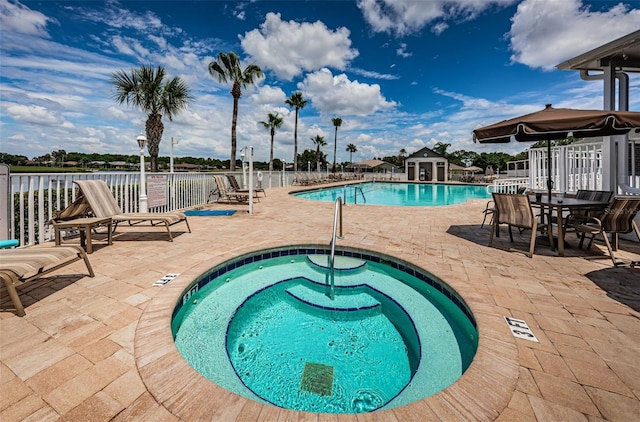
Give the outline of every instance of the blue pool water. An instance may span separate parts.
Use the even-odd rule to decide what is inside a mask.
[[[477,347],[477,333],[472,316],[460,298],[443,283],[430,278],[428,273],[387,261],[384,256],[337,250],[334,296],[329,292],[326,250],[297,248],[265,251],[217,266],[194,283],[184,294],[174,313],[172,325],[176,346],[190,365],[207,378],[230,391],[251,399],[291,409],[328,413],[359,413],[404,405],[436,393],[456,381],[470,364]]]
[[[438,206],[460,204],[472,199],[490,199],[491,195],[487,193],[486,186],[443,184],[428,184],[393,182],[369,182],[367,183],[353,184],[329,188],[325,188],[296,193],[295,196],[306,199],[330,202],[334,202],[338,197],[342,198],[344,203],[354,203],[370,205],[417,206]]]

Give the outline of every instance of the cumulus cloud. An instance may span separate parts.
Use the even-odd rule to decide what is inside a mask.
[[[57,23],[57,21],[27,7],[19,3],[13,3],[6,0],[0,0],[0,26],[3,32],[10,32],[20,34],[50,38],[46,28],[48,22],[52,22]]]
[[[282,89],[278,87],[262,86],[251,97],[254,103],[259,104],[275,104],[284,105],[286,95]]]
[[[264,70],[271,70],[280,78],[284,80],[291,80],[305,71],[313,71],[325,67],[342,70],[359,54],[356,49],[351,48],[350,31],[346,28],[342,27],[332,31],[323,23],[319,21],[312,23],[300,23],[293,21],[282,21],[279,13],[268,13],[260,28],[247,32],[241,39],[241,45],[247,55]]]
[[[7,107],[7,115],[16,121],[33,124],[47,126],[56,126],[68,124],[60,114],[49,110],[44,107],[31,105],[33,106],[20,105],[18,104]]]
[[[357,4],[367,22],[375,32],[382,32],[391,33],[401,36],[417,32],[430,24],[434,25],[432,30],[438,34],[445,30],[448,26],[444,21],[451,21],[468,20],[476,18],[479,14],[488,9],[497,6],[504,6],[514,3],[519,0],[488,0],[484,1],[474,0],[431,0],[427,1],[405,0],[358,0]]]
[[[512,20],[512,25],[508,35],[510,39],[511,60],[531,67],[550,70],[560,63],[634,31],[638,30],[640,19],[640,9],[630,9],[627,5],[620,3],[605,11],[592,11],[579,0],[526,0],[518,5],[517,11]]]
[[[344,74],[334,76],[329,69],[325,68],[307,75],[303,82],[298,84],[298,88],[306,94],[312,101],[314,107],[323,114],[331,114],[345,116],[364,116],[372,114],[380,110],[387,110],[395,107],[397,103],[384,99],[379,84],[366,84],[351,80]]]

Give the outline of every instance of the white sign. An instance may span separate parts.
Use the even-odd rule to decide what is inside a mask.
[[[508,325],[512,333],[515,337],[537,342],[539,342],[534,334],[525,321],[509,317],[503,316]]]
[[[148,206],[149,208],[165,206],[167,205],[167,175],[160,175],[152,174],[147,176],[147,182],[146,184],[148,200]]]

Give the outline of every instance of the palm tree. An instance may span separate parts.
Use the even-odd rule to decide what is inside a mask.
[[[295,92],[284,102],[289,106],[295,108],[295,115],[294,138],[294,171],[297,171],[297,166],[298,162],[297,155],[298,155],[297,150],[297,140],[298,118],[299,110],[303,108],[307,104],[307,100],[304,99],[301,92]]]
[[[317,167],[317,171],[320,171],[321,156],[320,147],[322,146],[326,146],[327,144],[323,136],[319,135],[314,136],[316,137],[311,137],[312,142],[317,146],[316,155]]]
[[[274,143],[275,129],[281,127],[283,123],[283,118],[278,115],[278,113],[274,114],[269,112],[268,117],[268,121],[262,121],[258,123],[262,124],[265,128],[269,128],[271,137],[270,151],[269,170],[271,173],[273,170],[273,149]]]
[[[188,103],[192,100],[188,86],[179,76],[169,79],[164,68],[160,65],[155,69],[149,65],[142,65],[139,69],[133,69],[129,75],[123,69],[111,75],[111,81],[115,87],[114,98],[117,103],[121,104],[125,103],[130,106],[139,109],[148,115],[145,126],[147,141],[147,146],[151,159],[151,172],[158,172],[158,158],[159,148],[164,128],[161,118],[165,115],[171,122],[174,115],[187,108]]]
[[[209,63],[208,69],[211,76],[215,78],[221,83],[233,82],[233,86],[230,92],[233,97],[233,110],[231,132],[231,141],[230,170],[234,172],[236,164],[236,130],[238,107],[238,102],[244,88],[255,83],[255,80],[264,76],[262,70],[257,65],[253,64],[248,65],[245,69],[242,69],[240,61],[237,55],[232,52],[226,53],[220,52],[216,61]]]
[[[352,154],[355,152],[357,152],[357,147],[353,144],[348,144],[346,150],[347,151],[350,153],[350,157],[349,162],[352,163]]]
[[[337,144],[337,135],[338,129],[341,125],[342,123],[342,119],[338,117],[334,118],[332,118],[332,122],[335,128],[334,145],[334,156],[332,172],[335,173],[336,171],[336,164]]]

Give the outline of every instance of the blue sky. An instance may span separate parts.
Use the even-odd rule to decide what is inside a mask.
[[[258,64],[266,77],[242,93],[238,124],[238,148],[253,145],[257,160],[268,161],[270,132],[258,123],[275,111],[285,118],[275,137],[275,157],[292,162],[294,114],[283,102],[293,91],[301,91],[309,103],[300,113],[298,151],[313,147],[310,138],[321,134],[329,144],[324,150],[332,160],[334,139],[333,116],[344,119],[338,133],[338,162],[349,160],[346,144],[356,144],[355,161],[398,154],[401,148],[410,153],[438,142],[451,143],[451,150],[520,152],[527,144],[473,145],[471,131],[477,127],[543,108],[547,102],[559,107],[602,109],[602,82],[583,82],[576,71],[557,71],[555,65],[640,28],[640,1],[560,0],[431,0],[289,1],[106,1],[0,1],[0,151],[32,158],[60,149],[81,152],[137,154],[136,136],[144,131],[145,114],[113,102],[109,76],[120,69],[128,71],[142,64],[163,65],[170,76],[180,76],[189,86],[195,101],[171,122],[166,119],[160,155],[169,155],[171,136],[179,140],[174,156],[229,158],[232,103],[229,86],[221,85],[208,74],[207,66],[221,52],[235,51],[245,64]],[[630,76],[630,110],[640,110],[640,76]]]

